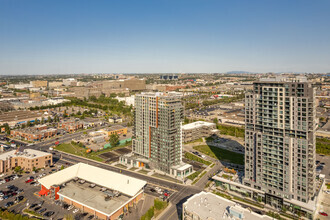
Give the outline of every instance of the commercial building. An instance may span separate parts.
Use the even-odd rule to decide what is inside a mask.
[[[211,135],[218,135],[220,130],[216,129],[216,125],[217,124],[203,121],[195,121],[197,122],[190,123],[182,126],[183,142],[188,142],[196,140],[201,138],[213,136]]]
[[[315,91],[310,83],[306,80],[302,78],[297,78],[293,81],[287,81],[283,78],[276,79],[264,79],[254,83],[253,91],[246,94],[245,103],[246,124],[245,129],[245,173],[244,184],[266,192],[266,203],[278,207],[283,207],[283,198],[296,200],[305,203],[314,198],[316,191],[316,185],[315,160],[316,156],[315,147],[315,131],[316,127],[315,118]]]
[[[132,150],[133,154],[143,159],[140,161],[136,158],[126,157],[125,155],[120,158],[120,162],[129,164],[135,166],[145,165],[145,158],[149,161],[147,164],[150,168],[178,177],[184,177],[192,172],[192,166],[182,163],[182,132],[183,106],[181,102],[182,95],[179,93],[143,93],[135,96],[135,112]]]
[[[193,220],[197,219],[202,220],[214,220],[218,219],[239,220],[269,220],[274,219],[266,215],[261,215],[254,212],[249,209],[244,208],[238,204],[234,202],[209,192],[201,192],[196,194],[188,199],[183,205],[182,213],[183,215],[183,220]]]
[[[67,131],[68,132],[74,132],[80,129],[83,129],[84,127],[84,123],[80,121],[76,121],[70,120],[71,121],[66,121],[58,123],[58,127],[63,129]]]
[[[84,97],[88,98],[92,96],[98,97],[102,94],[105,94],[106,96],[110,96],[110,94],[115,93],[120,93],[128,96],[130,91],[141,91],[146,89],[145,79],[130,78],[130,79],[121,80],[99,81],[93,82],[88,85],[89,86],[69,88],[71,89],[70,90],[74,92],[75,96],[79,98],[84,98]]]
[[[35,88],[39,88],[44,87],[44,88],[48,87],[48,81],[44,80],[37,80],[33,81],[30,81],[30,85]]]
[[[115,98],[119,101],[124,101],[126,105],[130,106],[130,105],[134,106],[135,102],[134,99],[135,101],[135,95],[132,95],[128,97],[117,97]]]
[[[68,79],[63,79],[63,85],[66,86],[77,86],[77,80],[73,78],[66,78]]]
[[[144,188],[147,183],[148,182],[127,176],[83,163],[79,163],[74,165],[40,179],[41,187],[39,194],[49,196],[53,199],[62,201],[78,208],[83,212],[87,212],[94,215],[100,219],[109,220],[118,219],[128,212],[128,208],[134,206],[143,196]]]
[[[35,111],[13,111],[9,112],[5,112],[0,114],[0,125],[6,124],[7,122],[10,127],[14,127],[17,125],[25,124],[29,121],[34,123],[35,119],[41,120],[41,119],[46,116],[41,112]]]
[[[109,136],[113,134],[119,134],[117,135],[124,134],[126,135],[127,133],[127,127],[125,127],[121,125],[115,125],[113,126],[112,126],[108,128],[101,129],[100,131],[102,131]]]
[[[27,149],[19,148],[16,150],[8,151],[8,152],[1,154],[0,155],[0,173],[6,173],[12,170],[16,167],[19,166],[26,171],[32,171],[34,167],[35,168],[37,169],[51,166],[53,164],[52,155],[52,154],[36,150],[31,149]]]
[[[29,141],[40,141],[44,139],[52,137],[56,135],[57,135],[57,129],[53,128],[48,128],[46,127],[42,129],[41,129],[33,127],[32,128],[20,129],[15,130],[11,130],[11,136],[17,138],[23,139]]]

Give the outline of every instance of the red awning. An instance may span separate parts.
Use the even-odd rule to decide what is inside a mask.
[[[39,192],[39,195],[48,195],[49,191],[45,189],[41,189]]]

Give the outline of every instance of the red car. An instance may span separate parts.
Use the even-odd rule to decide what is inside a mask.
[[[168,197],[169,195],[170,194],[165,192],[164,195],[164,196]]]
[[[319,214],[324,216],[328,216],[328,214],[324,212],[319,212]]]
[[[29,183],[35,180],[31,179],[28,179],[30,180],[25,181],[25,183]]]

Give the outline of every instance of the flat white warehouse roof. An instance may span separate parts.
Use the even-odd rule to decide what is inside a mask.
[[[182,126],[182,130],[186,130],[199,128],[205,126],[215,126],[215,123],[213,123],[202,121],[195,121],[197,122],[190,123]]]
[[[136,195],[148,182],[135,178],[131,177],[111,171],[100,168],[83,163],[79,163],[72,166],[40,179],[38,180],[42,185],[48,189],[53,185],[59,185],[77,177],[98,185],[104,187],[114,190],[116,190],[127,195],[132,196]]]

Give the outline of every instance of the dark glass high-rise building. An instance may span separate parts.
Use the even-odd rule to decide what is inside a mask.
[[[310,83],[304,78],[297,78],[289,80],[282,78],[275,79],[262,79],[258,82],[254,82],[252,91],[246,94],[245,101],[245,171],[244,184],[263,191],[266,193],[265,202],[275,206],[284,198],[297,200],[303,202],[307,202],[314,197],[316,186],[315,160],[316,156],[315,147],[315,143],[316,139],[315,134],[316,125],[315,120],[315,91]]]

